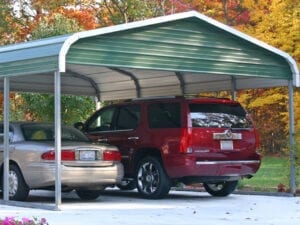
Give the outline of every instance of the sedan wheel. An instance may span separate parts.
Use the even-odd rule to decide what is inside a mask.
[[[9,172],[8,181],[9,179],[9,196],[11,200],[22,201],[26,200],[26,197],[27,199],[29,193],[29,189],[25,182],[23,177],[19,169],[16,165],[10,165]]]
[[[153,157],[145,157],[138,165],[138,166],[136,174],[137,186],[138,190],[143,197],[151,199],[157,199],[165,197],[168,193],[170,189],[170,181],[158,159]]]
[[[236,188],[238,184],[238,181],[223,181],[225,182],[211,183],[204,183],[204,187],[207,192],[213,196],[224,197],[222,196],[227,196],[233,192]]]
[[[76,189],[76,191],[77,195],[81,198],[79,199],[86,200],[94,200],[98,198],[101,194],[103,190],[102,189],[100,190],[96,190],[80,189]]]

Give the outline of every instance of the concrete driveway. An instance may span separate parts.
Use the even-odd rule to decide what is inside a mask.
[[[19,207],[0,204],[0,218],[7,216],[13,216],[20,220],[24,217],[34,218],[32,217],[46,218],[50,225],[86,225],[90,224],[113,225],[121,224],[124,225],[186,225],[192,224],[219,225],[253,225],[257,224],[262,225],[295,225],[300,224],[300,197],[288,197],[249,195],[242,195],[234,194],[224,198],[219,198],[213,197],[203,192],[171,191],[168,198],[160,200],[150,200],[140,199],[136,191],[128,192],[122,192],[116,189],[112,189],[107,191],[95,201],[88,202],[79,200],[74,193],[63,194],[61,209],[60,211],[54,211],[42,209]],[[46,205],[54,201],[54,192],[32,191],[28,202]]]

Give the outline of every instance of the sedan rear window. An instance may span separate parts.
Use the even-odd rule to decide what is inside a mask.
[[[190,114],[192,122],[192,127],[200,127],[223,128],[248,128],[252,127],[252,123],[247,117],[245,110],[238,104],[222,104],[218,103],[218,104],[213,103],[211,104],[190,104]]]
[[[29,124],[25,124],[21,126],[21,129],[23,133],[24,139],[27,141],[54,141],[55,133],[55,129],[53,125],[48,125],[42,124],[44,125],[34,124],[35,125]],[[74,128],[68,127],[62,127],[61,139],[64,141],[79,141],[84,142],[88,141],[88,138],[83,134],[81,132]]]

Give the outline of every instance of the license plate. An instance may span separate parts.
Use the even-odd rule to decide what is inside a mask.
[[[81,160],[88,161],[92,161],[96,159],[96,155],[95,151],[89,151],[81,150],[79,153],[79,159]]]
[[[229,140],[221,140],[220,143],[221,150],[233,150],[233,141]]]

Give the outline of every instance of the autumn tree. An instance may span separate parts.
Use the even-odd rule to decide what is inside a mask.
[[[36,0],[31,2],[21,2],[23,3],[18,10],[21,12],[8,13],[11,8],[7,7],[6,15],[12,15],[20,21],[26,20],[22,18],[25,14],[27,18],[32,17],[28,26],[31,28],[24,31],[26,38],[20,36],[21,39],[37,39],[81,31],[87,28],[94,28],[95,24],[95,20],[94,17],[90,16],[84,19],[86,11],[84,9],[81,15],[76,8],[64,8],[65,4],[75,2],[73,1],[47,1],[47,4],[43,1]],[[54,121],[54,96],[51,94],[19,93],[11,95],[11,120],[23,120]],[[62,104],[62,122],[70,124],[76,122],[85,120],[92,112],[95,108],[94,98],[89,97],[77,96],[63,95],[61,100]],[[12,25],[9,20],[5,25],[9,26]],[[15,34],[11,32],[8,36],[12,36]]]
[[[287,107],[288,103],[287,92],[287,88],[283,87],[279,87],[277,88],[259,89],[255,89],[239,91],[238,97],[238,101],[243,105],[252,116],[255,122],[259,132],[261,141],[261,148],[264,153],[270,154],[287,153],[287,134],[288,130],[285,129],[287,121]]]
[[[243,0],[184,0],[185,3],[189,5],[189,8],[196,10],[206,15],[226,24],[232,26],[238,27],[240,26],[248,23],[250,18],[249,17],[249,12],[247,8],[242,5]]]
[[[292,56],[300,63],[300,1],[288,0],[267,0],[269,1],[261,0],[243,0],[243,6],[249,10],[250,17],[250,21],[249,25],[245,27],[244,32],[245,32],[267,43],[288,53]]]
[[[37,39],[55,36],[70,33],[77,32],[83,30],[82,26],[85,22],[80,22],[80,20],[76,19],[68,14],[64,15],[65,11],[63,10],[54,10],[56,11],[51,13],[47,16],[41,16],[37,24],[31,33],[31,39]],[[19,110],[24,112],[24,114],[27,118],[25,119],[44,121],[54,121],[54,98],[53,94],[43,94],[23,93],[19,95],[21,96],[23,102],[19,106]],[[80,96],[62,95],[61,100],[62,121],[67,124],[72,124],[76,122],[85,120],[95,109],[95,103],[92,97],[88,97]]]

